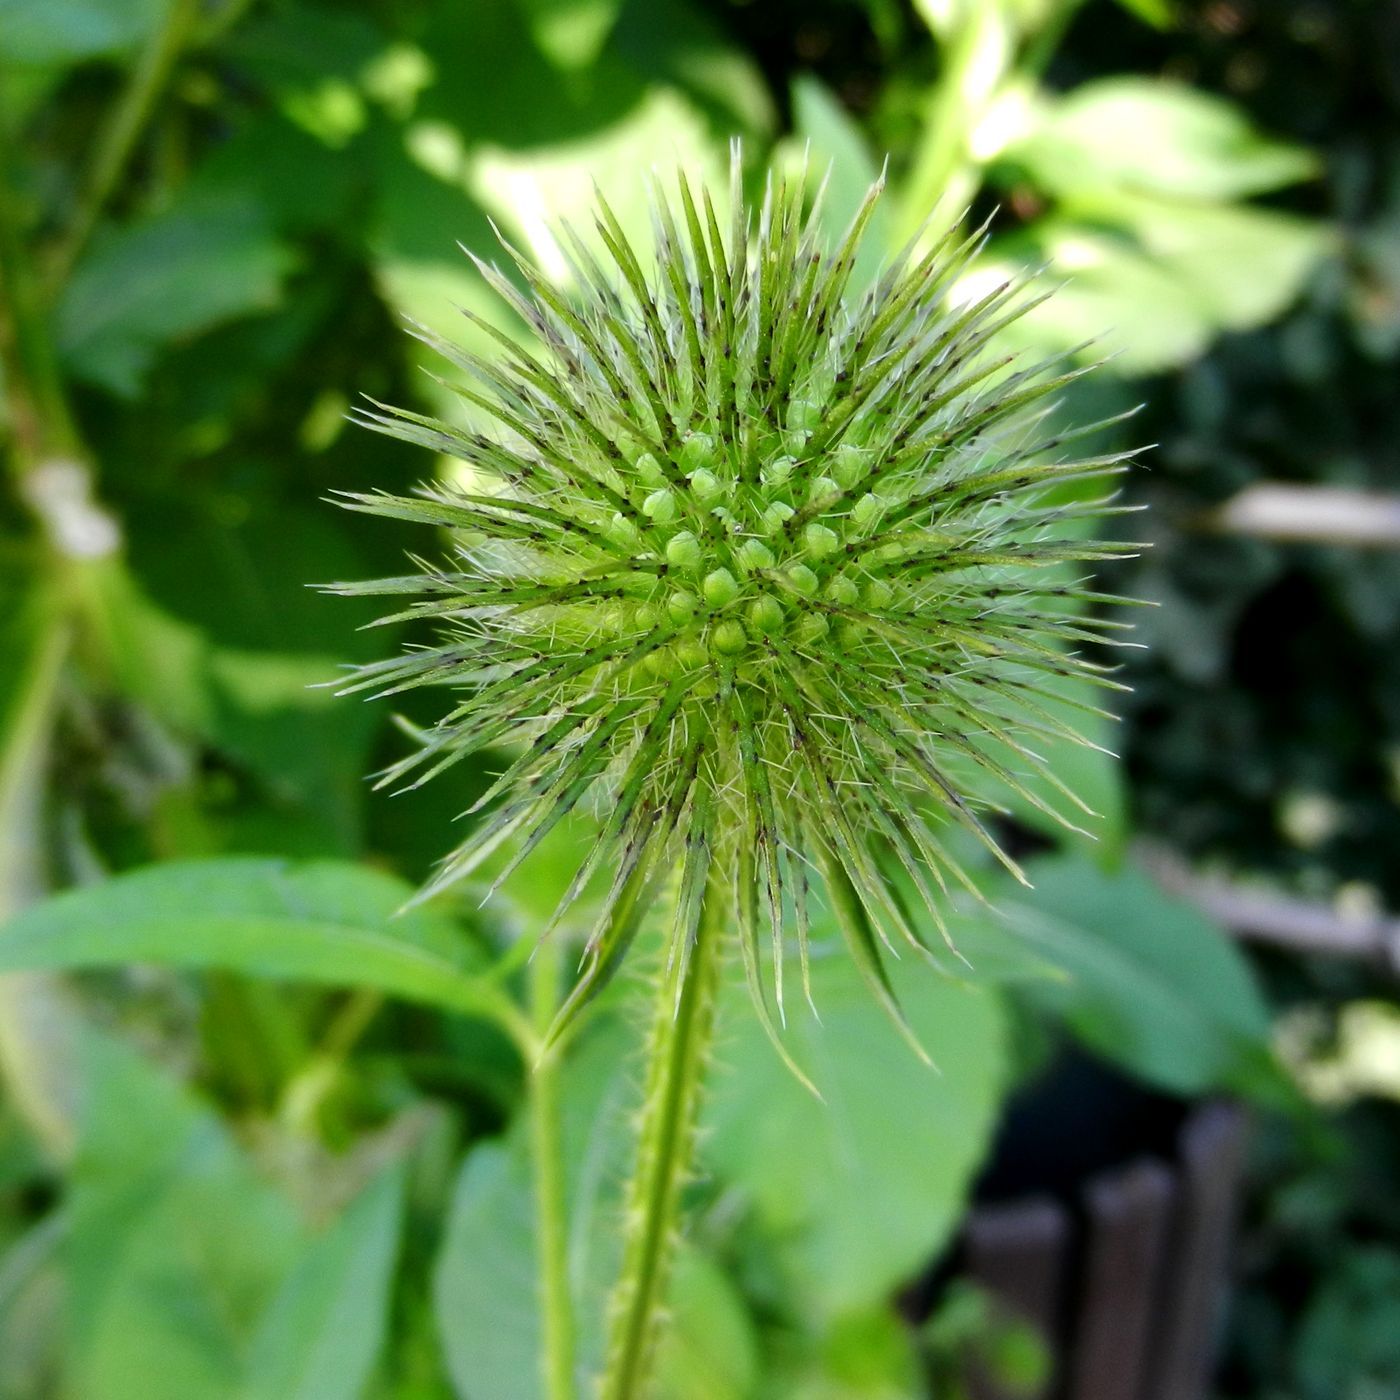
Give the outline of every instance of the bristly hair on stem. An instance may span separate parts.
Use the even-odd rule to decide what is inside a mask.
[[[510,758],[473,810],[477,824],[441,864],[427,894],[468,876],[499,849],[510,852],[502,880],[574,809],[597,811],[597,834],[560,904],[555,923],[597,879],[604,890],[560,1029],[619,966],[639,921],[629,913],[678,870],[669,957],[686,965],[709,885],[722,882],[755,1007],[777,1045],[786,951],[795,947],[806,982],[810,898],[819,884],[872,991],[902,1026],[885,962],[902,944],[933,955],[899,888],[907,879],[943,938],[949,892],[975,886],[946,836],[961,827],[1018,876],[988,825],[977,785],[1015,791],[1068,823],[1079,802],[1034,751],[1043,738],[1079,737],[1045,696],[1065,676],[1113,688],[1111,674],[1080,651],[1125,625],[1084,611],[1089,584],[1074,569],[1129,551],[1085,538],[1084,519],[1120,511],[1105,480],[1126,469],[1130,454],[1075,456],[1075,446],[1103,424],[1063,431],[1050,423],[1059,392],[1086,370],[1000,352],[999,333],[1043,294],[1013,280],[969,300],[958,284],[982,243],[982,231],[909,245],[864,292],[849,291],[857,253],[883,186],[873,186],[837,245],[828,247],[802,181],[771,176],[757,210],[745,203],[735,148],[726,216],[682,174],[653,193],[653,247],[639,252],[600,195],[594,241],[562,229],[576,289],[566,295],[501,237],[515,279],[477,257],[480,274],[534,334],[527,344],[482,321],[499,352],[486,358],[417,329],[465,377],[457,392],[491,426],[477,430],[375,403],[358,414],[366,426],[457,459],[466,469],[416,496],[345,494],[346,507],[447,531],[449,557],[401,577],[332,588],[402,599],[392,619],[435,619],[439,643],[361,668],[344,690],[388,695],[425,685],[456,692],[441,718],[382,780],[414,787],[488,747]]]

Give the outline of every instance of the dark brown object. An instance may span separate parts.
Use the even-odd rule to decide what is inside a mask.
[[[1247,1133],[1247,1116],[1237,1104],[1217,1103],[1207,1105],[1185,1123],[1181,1136],[1178,1199],[1163,1285],[1160,1322],[1155,1332],[1149,1384],[1143,1400],[1203,1400],[1210,1373],[1219,1318],[1224,1300],[1229,1249],[1232,1237]]]
[[[1064,1208],[1050,1198],[1029,1198],[1022,1201],[979,1209],[970,1219],[965,1234],[966,1261],[970,1275],[1014,1315],[1047,1336],[1053,1336],[1060,1302],[1065,1251],[1070,1235],[1070,1221]],[[1039,1400],[1050,1394],[1051,1383],[1037,1393],[1012,1396],[985,1374],[973,1376],[973,1391],[978,1400]]]
[[[1151,1332],[1175,1192],[1172,1172],[1161,1162],[1146,1159],[1092,1181],[1085,1190],[1087,1234],[1075,1339],[1070,1355],[1072,1373],[1069,1388],[1070,1400],[1142,1400],[1147,1373]]]
[[[1183,1124],[1171,1164],[1147,1158],[1092,1178],[1083,1189],[1084,1230],[1078,1239],[1069,1209],[1052,1198],[1038,1197],[976,1208],[964,1229],[963,1254],[967,1275],[999,1301],[1008,1312],[1039,1329],[1056,1354],[1055,1373],[1041,1391],[1013,1396],[985,1375],[971,1377],[976,1400],[1205,1400],[1213,1364],[1248,1128],[1247,1113],[1236,1104],[1215,1101],[1197,1108]]]

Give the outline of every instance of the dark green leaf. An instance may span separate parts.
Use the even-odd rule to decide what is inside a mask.
[[[74,375],[125,397],[135,397],[158,353],[218,324],[275,307],[292,260],[290,252],[279,242],[261,205],[232,196],[177,204],[162,213],[116,231],[96,245],[74,273],[58,309],[57,333],[63,360]]]
[[[1137,871],[1109,876],[1086,861],[1063,859],[1039,861],[1028,868],[1034,890],[1009,893],[996,904],[1011,931],[1068,974],[1068,980],[1027,982],[1023,993],[1033,1002],[1058,1015],[1093,1050],[1153,1084],[1184,1095],[1231,1089],[1284,1102],[1281,1076],[1270,1054],[1268,1013],[1245,959],[1225,934],[1197,911],[1170,898]]]

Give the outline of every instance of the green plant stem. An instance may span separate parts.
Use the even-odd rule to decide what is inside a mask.
[[[68,404],[56,353],[24,243],[23,221],[19,209],[14,162],[16,143],[0,109],[0,323],[0,352],[4,358],[6,390],[13,435],[13,466],[22,475],[51,456],[81,456],[79,437]]]
[[[558,1054],[553,1049],[538,1058],[533,1070],[528,1103],[534,1176],[539,1299],[543,1336],[542,1375],[546,1400],[575,1400],[576,1328],[567,1264],[567,1221],[558,1078]],[[530,969],[530,1000],[533,1025],[542,1043],[557,1011],[560,982],[560,949],[557,939],[547,938],[537,947]]]
[[[660,980],[648,1052],[645,1090],[635,1168],[628,1188],[622,1269],[611,1300],[606,1368],[599,1389],[600,1400],[638,1400],[644,1395],[677,1234],[681,1192],[691,1167],[699,1103],[710,1049],[719,964],[720,931],[717,917],[724,903],[715,882],[710,883],[697,935],[687,963],[680,959]]]
[[[199,8],[196,0],[168,0],[164,18],[138,57],[108,119],[102,125],[94,153],[87,170],[71,225],[55,250],[49,273],[53,286],[60,289],[86,245],[106,205],[125,172],[132,155],[190,33]]]
[[[970,156],[967,142],[1005,78],[1013,40],[1011,21],[1000,4],[971,4],[944,47],[943,67],[931,95],[914,165],[907,179],[896,230],[896,244],[913,237],[936,210],[945,223],[961,217],[977,192],[981,174]]]

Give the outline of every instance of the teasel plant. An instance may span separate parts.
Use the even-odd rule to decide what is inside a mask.
[[[445,713],[380,781],[412,788],[487,750],[506,754],[502,771],[473,805],[474,823],[422,893],[429,896],[504,858],[493,891],[572,813],[593,813],[594,836],[538,946],[549,950],[571,909],[589,907],[578,972],[543,1038],[552,1047],[622,964],[651,910],[664,909],[664,945],[646,1054],[634,1171],[626,1190],[622,1269],[609,1308],[601,1400],[634,1400],[646,1392],[696,1130],[722,965],[735,959],[773,1048],[806,1083],[782,1036],[794,978],[809,1001],[810,909],[821,900],[875,998],[922,1056],[902,1017],[886,966],[904,950],[947,968],[949,907],[960,891],[978,897],[961,830],[1020,880],[976,788],[1011,790],[1070,825],[1083,805],[1036,752],[1046,740],[1081,739],[1050,695],[1067,676],[1116,685],[1095,657],[1124,624],[1098,616],[1086,566],[1129,550],[1094,540],[1083,522],[1119,510],[1108,479],[1127,468],[1129,454],[1075,455],[1102,426],[1055,427],[1059,394],[1085,370],[1000,351],[1005,328],[1046,294],[1033,277],[962,295],[983,233],[922,234],[860,292],[851,283],[883,182],[872,186],[841,240],[829,244],[806,178],[771,176],[756,209],[745,200],[736,146],[725,212],[683,173],[652,189],[652,247],[637,249],[601,195],[592,236],[559,230],[573,277],[566,293],[502,237],[512,276],[474,256],[478,272],[531,333],[519,339],[466,312],[496,348],[483,355],[414,328],[457,372],[470,428],[373,402],[358,415],[367,426],[456,460],[457,469],[415,495],[345,494],[348,508],[447,531],[451,549],[400,577],[334,586],[334,592],[399,599],[388,621],[433,619],[439,641],[360,668],[344,689],[387,697],[414,687],[446,688]],[[548,1400],[576,1395],[567,1291],[559,1265],[562,1192],[543,1179],[540,1216]],[[546,1122],[534,1136],[537,1156],[558,1148]],[[543,1100],[551,1050],[536,1073]]]

